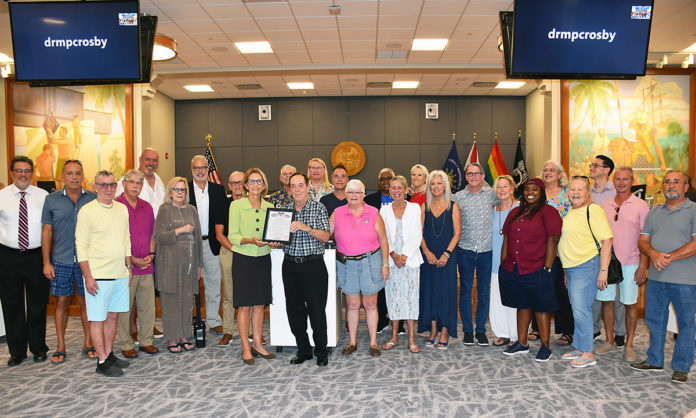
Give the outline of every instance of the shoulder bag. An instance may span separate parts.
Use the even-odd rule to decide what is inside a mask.
[[[623,280],[622,266],[620,262],[616,257],[612,246],[610,262],[608,268],[608,277],[607,284],[616,284],[622,282]],[[587,220],[589,228],[596,245],[598,253],[602,254],[601,253],[601,247],[594,235],[590,223],[590,217],[589,210],[590,204],[587,207]]]

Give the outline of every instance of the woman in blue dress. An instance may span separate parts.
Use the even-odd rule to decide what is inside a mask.
[[[452,200],[450,185],[448,175],[439,169],[429,173],[427,184],[427,199],[423,206],[422,215],[424,228],[421,246],[425,262],[421,267],[420,294],[418,332],[430,332],[425,344],[428,347],[434,347],[438,329],[440,329],[440,336],[437,349],[447,349],[450,334],[456,338],[457,322],[457,273],[456,260],[449,259],[455,249],[461,234],[459,207]]]

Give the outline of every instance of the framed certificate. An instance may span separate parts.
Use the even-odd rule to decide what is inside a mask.
[[[295,209],[285,209],[269,208],[267,211],[265,220],[264,229],[262,236],[262,240],[266,242],[278,242],[288,244],[291,242],[291,234],[290,230],[295,214]]]

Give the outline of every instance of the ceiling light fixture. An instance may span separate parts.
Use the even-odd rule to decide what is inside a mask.
[[[412,44],[411,51],[441,51],[445,49],[448,43],[448,39],[414,39]]]
[[[273,53],[273,50],[270,45],[268,41],[261,41],[259,42],[235,42],[234,45],[238,49],[240,53],[244,54],[267,53]]]
[[[185,85],[184,88],[189,91],[192,92],[214,92],[214,90],[208,85]]]
[[[310,90],[314,89],[314,84],[311,82],[288,82],[287,84],[288,88],[292,89],[293,90]]]
[[[401,89],[414,89],[418,87],[420,82],[416,81],[394,81],[392,84],[392,88]]]
[[[521,87],[525,85],[527,83],[523,82],[502,81],[495,86],[495,88],[502,89],[516,89]]]
[[[155,43],[153,49],[153,53],[152,60],[156,62],[168,61],[172,60],[176,58],[178,53],[178,46],[177,42],[173,39],[165,35],[161,34],[155,34]]]

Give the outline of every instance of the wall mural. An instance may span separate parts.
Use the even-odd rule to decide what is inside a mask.
[[[73,87],[52,87],[30,88],[28,84],[15,82],[11,84],[12,114],[7,123],[12,123],[11,130],[14,155],[23,154],[29,156],[35,163],[35,177],[39,186],[49,190],[54,183],[56,188],[62,188],[60,180],[63,165],[67,159],[78,159],[82,162],[85,173],[85,187],[92,183],[96,172],[104,169],[112,171],[117,178],[123,175],[127,167],[132,166],[132,123],[131,86],[121,85],[112,85]]]
[[[666,169],[673,169],[688,172],[689,162],[689,75],[649,75],[630,81],[579,80],[569,82],[569,115],[569,171],[571,175],[589,175],[589,166],[595,155],[602,154],[611,157],[617,166],[631,166],[635,173],[634,184],[646,184],[648,197],[658,191]]]

